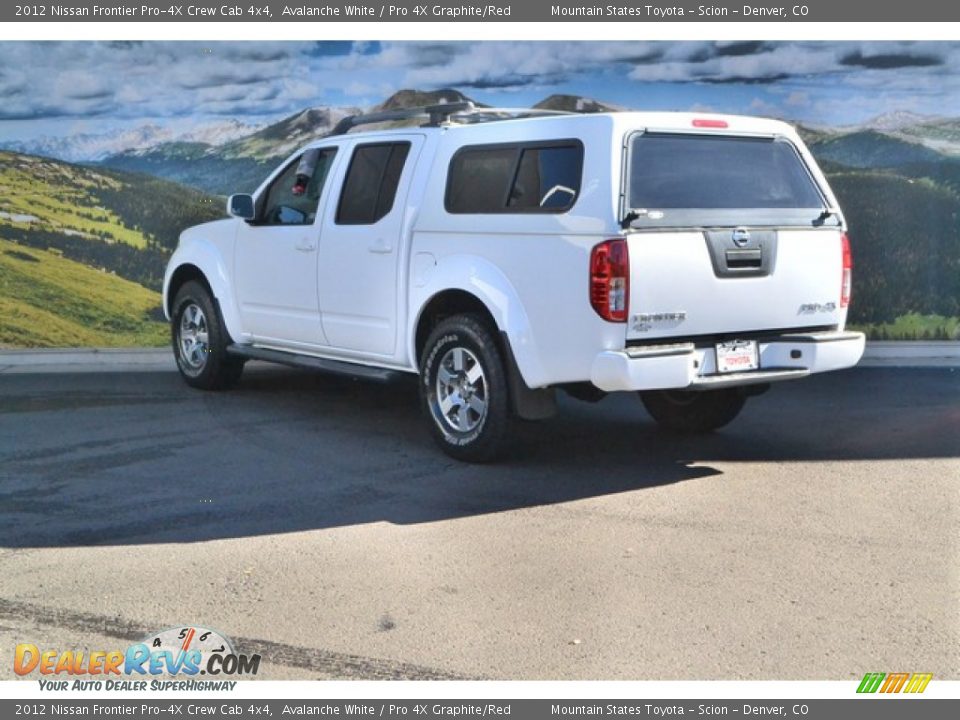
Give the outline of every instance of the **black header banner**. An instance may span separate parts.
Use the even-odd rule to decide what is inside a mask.
[[[593,3],[562,0],[447,0],[441,3],[394,0],[390,2],[343,2],[336,0],[254,0],[192,4],[158,0],[67,0],[63,2],[41,2],[29,4],[3,4],[0,8],[0,22],[306,22],[719,22],[948,22],[960,20],[960,5],[934,0],[914,0],[908,3],[891,0],[805,0],[741,2],[631,2]]]

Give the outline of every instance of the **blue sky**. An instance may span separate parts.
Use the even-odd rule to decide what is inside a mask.
[[[123,42],[1,42],[0,52],[0,141],[116,131],[148,123],[184,130],[197,123],[228,119],[255,123],[269,121],[314,105],[371,106],[401,88],[435,89],[453,87],[484,103],[525,107],[552,93],[578,94],[636,109],[705,110],[775,116],[818,126],[851,125],[891,111],[904,110],[923,114],[960,116],[960,44],[924,42],[689,42],[382,42],[225,42],[221,43]]]

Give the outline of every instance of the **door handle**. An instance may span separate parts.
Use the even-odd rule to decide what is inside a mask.
[[[382,254],[389,254],[392,250],[392,246],[382,238],[379,238],[368,246],[368,250],[373,253]]]
[[[308,238],[303,238],[295,244],[295,249],[299,251],[305,252],[309,252],[313,251],[317,248],[317,244]]]

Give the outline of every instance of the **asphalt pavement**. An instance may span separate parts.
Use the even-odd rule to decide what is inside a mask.
[[[749,402],[742,416],[718,434],[689,438],[661,433],[632,396],[612,396],[594,406],[565,398],[555,420],[517,424],[515,448],[508,462],[482,467],[458,464],[436,450],[419,414],[414,383],[379,385],[286,369],[251,367],[239,389],[221,394],[189,390],[173,372],[0,374],[0,679],[11,679],[15,643],[111,649],[165,627],[190,623],[220,629],[246,652],[264,655],[263,678],[720,679],[858,679],[867,671],[922,671],[960,680],[960,369],[853,369],[785,384]]]

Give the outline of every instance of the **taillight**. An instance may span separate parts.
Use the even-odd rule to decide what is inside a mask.
[[[852,264],[852,256],[850,248],[849,240],[846,234],[843,234],[841,238],[842,252],[842,270],[840,308],[844,308],[849,306],[851,294]]]
[[[599,244],[592,249],[590,260],[590,301],[593,308],[603,319],[613,322],[626,322],[628,311],[629,281],[629,260],[627,242],[623,239],[611,239]]]

